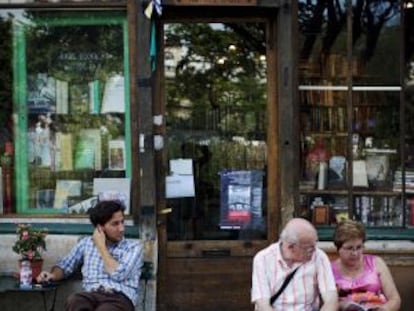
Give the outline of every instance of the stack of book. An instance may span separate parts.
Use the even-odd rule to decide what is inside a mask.
[[[410,169],[405,171],[405,192],[408,193],[414,193],[414,169]],[[393,189],[395,191],[401,192],[403,188],[403,174],[401,170],[396,170],[394,174],[394,178]]]

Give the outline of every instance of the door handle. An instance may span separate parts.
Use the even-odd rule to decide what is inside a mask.
[[[172,208],[165,208],[163,209],[158,211],[158,215],[162,215],[171,213],[172,212]]]
[[[205,257],[227,257],[231,256],[231,250],[229,249],[210,249],[206,250],[202,250],[202,256]]]

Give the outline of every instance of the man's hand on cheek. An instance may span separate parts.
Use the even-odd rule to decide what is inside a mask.
[[[98,246],[105,246],[106,238],[105,234],[104,229],[101,225],[97,225],[97,226],[94,231],[93,236],[94,243]]]

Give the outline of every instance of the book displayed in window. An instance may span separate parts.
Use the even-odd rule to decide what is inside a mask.
[[[73,170],[73,136],[69,133],[65,133],[57,132],[55,135],[55,171],[69,171]]]
[[[329,187],[340,186],[345,184],[346,164],[346,158],[343,156],[332,156],[329,160],[329,164],[328,177]]]
[[[56,113],[59,114],[68,114],[69,110],[69,85],[67,81],[57,80],[56,81]]]
[[[28,88],[28,99],[27,103],[29,113],[35,113],[39,114],[41,113],[45,114],[54,111],[55,107],[56,99],[56,82],[54,78],[46,73],[36,73],[38,74],[29,75],[27,80]]]
[[[93,169],[95,166],[95,144],[94,140],[89,137],[85,137],[79,136],[76,144],[74,164],[75,169],[79,170],[80,169]]]
[[[105,85],[102,103],[101,113],[125,113],[125,100],[124,77],[120,75],[114,75],[107,80]]]
[[[356,160],[354,161],[353,162],[353,186],[358,187],[368,187],[368,183],[367,168],[366,161],[362,160]]]
[[[109,166],[110,171],[111,170],[125,170],[126,166],[125,144],[125,141],[122,139],[119,139],[115,140],[110,140],[108,143]]]
[[[374,155],[369,154],[371,155],[367,155],[366,159],[367,173],[368,180],[371,182],[381,182],[385,181],[388,176],[389,170],[389,156],[386,154],[378,154]]]
[[[99,201],[111,200],[115,200],[121,202],[125,207],[125,214],[130,214],[130,195],[131,183],[130,178],[94,178],[93,183],[93,195],[98,197]]]
[[[54,208],[55,191],[54,189],[42,189],[36,191],[36,208]]]
[[[98,202],[98,198],[95,196],[88,198],[81,201],[72,205],[69,205],[68,208],[68,214],[83,214],[87,213],[89,209],[94,207],[97,203]]]
[[[101,170],[102,168],[102,140],[101,133],[100,129],[96,128],[92,128],[94,129],[87,129],[81,130],[80,135],[88,140],[88,141],[93,142],[94,164],[94,169],[97,170]]]
[[[100,111],[100,95],[99,80],[95,80],[88,83],[89,87],[89,113],[94,114],[98,114]]]
[[[82,184],[81,180],[57,180],[56,185],[54,201],[53,207],[59,209],[67,209],[69,204],[68,203],[68,198],[71,197],[81,196],[81,192]]]
[[[75,154],[75,169],[89,169],[102,170],[102,149],[101,133],[99,129],[85,129],[80,131],[77,141],[76,145]]]
[[[89,88],[88,84],[82,84],[84,83],[80,84],[70,84],[69,87],[69,99],[70,105],[69,109],[71,114],[81,114],[88,113],[89,111]]]

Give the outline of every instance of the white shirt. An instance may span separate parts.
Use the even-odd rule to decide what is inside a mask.
[[[280,248],[280,242],[277,242],[258,252],[255,256],[253,262],[252,284],[251,301],[254,302],[259,299],[270,299],[271,296],[276,293],[281,286],[286,276],[298,266],[300,265],[293,278],[272,306],[277,310],[290,311],[310,311],[319,305],[319,292],[336,291],[335,283],[328,256],[321,250],[317,248],[310,261],[303,263],[298,263],[289,268],[283,259]]]

